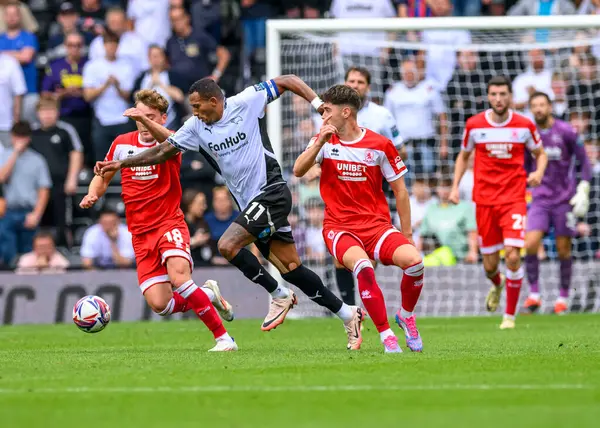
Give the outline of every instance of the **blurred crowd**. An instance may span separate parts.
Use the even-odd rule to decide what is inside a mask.
[[[96,210],[87,213],[76,206],[92,177],[90,169],[95,161],[103,158],[116,135],[135,129],[122,115],[138,89],[154,88],[170,100],[168,126],[175,130],[190,113],[185,97],[191,82],[210,75],[230,95],[265,77],[265,21],[270,18],[313,18],[471,16],[593,14],[600,10],[600,0],[453,0],[204,0],[32,0],[26,1],[0,0],[0,266],[26,272],[74,267],[95,268],[125,267],[134,265],[130,234],[122,223],[123,212],[118,175]],[[376,44],[356,45],[356,35],[344,35],[335,46],[345,66],[364,65],[372,72],[371,99],[389,108],[395,116],[412,172],[409,178],[414,227],[423,238],[418,244],[425,253],[448,246],[455,261],[473,262],[478,259],[468,177],[463,180],[465,203],[447,211],[447,175],[439,167],[450,165],[459,148],[462,124],[472,113],[485,107],[485,82],[492,74],[506,74],[514,78],[516,108],[526,112],[525,101],[533,89],[551,93],[557,116],[570,121],[580,130],[595,168],[592,210],[580,227],[582,254],[595,254],[599,249],[598,138],[600,119],[600,88],[597,77],[597,56],[600,50],[584,44],[572,50],[512,52],[477,52],[473,50],[410,52],[379,49]],[[193,257],[197,266],[226,264],[216,250],[216,241],[238,213],[218,175],[198,152],[184,154],[181,177],[184,194],[182,204],[191,232]],[[316,176],[292,185],[300,207],[292,216],[302,257],[323,261],[327,254],[321,238],[322,209]],[[288,100],[294,118],[284,130],[284,146],[302,148],[316,130],[307,105]],[[469,45],[472,35],[465,31],[425,31],[404,36],[411,40],[434,44]],[[360,36],[370,42],[387,39],[389,34],[372,32]]]

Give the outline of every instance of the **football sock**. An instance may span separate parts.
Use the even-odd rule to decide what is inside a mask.
[[[527,278],[530,288],[530,293],[535,294],[539,293],[539,260],[537,254],[535,255],[525,255],[525,262]]]
[[[337,312],[335,313],[339,318],[345,322],[348,322],[352,320],[354,315],[352,309],[348,304],[344,303],[343,302],[341,309]]]
[[[387,330],[380,332],[380,340],[383,342],[387,337],[391,336],[395,336],[394,332],[389,328]]]
[[[193,280],[189,280],[178,288],[176,292],[180,294],[189,304],[197,315],[204,323],[213,334],[215,338],[222,336],[227,333],[218,314],[207,295],[195,284]]]
[[[404,269],[404,274],[402,278],[400,287],[401,291],[402,301],[401,306],[405,313],[410,313],[412,317],[412,312],[413,312],[420,295],[423,287],[424,267],[423,263],[421,262]]]
[[[572,273],[572,259],[568,259],[564,260],[560,260],[560,297],[565,298],[565,299],[569,297],[569,291],[571,283]]]
[[[340,296],[343,302],[351,306],[355,306],[355,288],[354,279],[352,273],[348,270],[344,268],[336,268],[335,274],[336,276],[336,281],[340,294]]]
[[[374,270],[370,260],[362,259],[355,264],[353,275],[357,278],[359,292],[363,303],[371,319],[376,327],[378,332],[382,333],[390,329],[384,298],[381,290],[376,281]]]
[[[227,332],[222,335],[214,338],[218,341],[233,341],[233,339]]]
[[[202,286],[201,288],[200,286],[200,290],[205,293],[211,302],[214,302],[216,298],[215,293],[210,289],[206,287]]]
[[[517,271],[507,270],[506,275],[506,291],[507,299],[506,306],[505,315],[511,316],[515,316],[521,288],[524,275],[523,267],[519,267]]]
[[[339,298],[328,289],[327,289],[318,275],[303,265],[300,265],[299,267],[282,275],[284,280],[294,285],[310,298],[312,301],[336,314],[341,310],[344,304]]]
[[[164,310],[158,313],[158,315],[163,316],[167,316],[176,313],[186,312],[189,309],[186,300],[180,295],[174,291],[173,296],[167,304]]]
[[[278,286],[277,282],[260,263],[258,259],[246,248],[242,248],[235,257],[230,260],[230,263],[237,267],[245,276],[253,282],[261,286],[270,293],[276,292]]]
[[[494,273],[490,274],[486,272],[486,275],[489,280],[497,287],[501,285],[501,278],[500,274],[498,270],[497,269]]]

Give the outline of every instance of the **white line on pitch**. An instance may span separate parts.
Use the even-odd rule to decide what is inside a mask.
[[[329,385],[295,386],[294,385],[277,387],[263,386],[199,386],[161,387],[102,387],[98,388],[88,387],[42,388],[22,388],[16,389],[4,388],[0,389],[0,394],[6,395],[19,394],[61,394],[84,393],[104,393],[108,394],[115,393],[127,394],[150,393],[208,393],[231,392],[331,392],[358,391],[428,391],[461,390],[491,391],[498,390],[574,390],[597,389],[597,386],[578,384],[513,384],[498,385],[490,384],[442,384],[438,385],[397,385]]]

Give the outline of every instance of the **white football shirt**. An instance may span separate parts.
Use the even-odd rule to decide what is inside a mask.
[[[223,178],[240,209],[245,209],[249,203],[266,189],[277,184],[285,183],[266,131],[266,123],[264,115],[266,105],[279,97],[279,91],[274,81],[270,80],[247,88],[240,93],[225,100],[225,107],[222,118],[209,126],[195,116],[187,120],[183,126],[167,140],[180,151],[192,150],[201,152],[206,159]]]
[[[366,128],[386,137],[393,142],[396,148],[401,148],[403,144],[403,140],[398,129],[395,118],[388,109],[371,101],[367,101],[363,107],[358,111],[357,118],[357,122],[360,127]],[[313,117],[313,123],[317,131],[322,127],[322,117],[316,113]]]

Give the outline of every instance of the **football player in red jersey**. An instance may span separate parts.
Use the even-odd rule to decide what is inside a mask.
[[[164,316],[192,309],[213,333],[217,343],[210,351],[237,351],[237,345],[227,332],[215,308],[228,322],[233,319],[232,307],[221,295],[217,283],[209,280],[202,287],[198,287],[191,278],[193,263],[190,253],[190,236],[180,205],[182,193],[180,179],[181,153],[160,165],[123,169],[121,179],[123,200],[125,204],[127,224],[131,234],[137,265],[139,286],[147,302],[156,313]],[[110,148],[105,160],[115,160],[127,158],[155,146],[157,142],[140,122],[136,122],[138,130],[117,137]],[[168,101],[155,90],[142,90],[137,93],[135,99],[136,108],[144,112],[151,120],[164,126],[167,119]],[[116,172],[108,172],[102,176],[96,175],[90,184],[88,193],[79,204],[83,208],[91,208],[104,193]]]
[[[510,79],[497,75],[488,82],[488,100],[492,108],[467,119],[463,138],[462,149],[456,161],[453,188],[449,199],[456,204],[459,200],[459,183],[465,172],[471,152],[475,150],[473,200],[476,205],[476,217],[480,249],[486,274],[492,284],[486,299],[486,309],[491,312],[497,309],[505,282],[507,287],[507,303],[500,329],[510,329],[515,327],[515,315],[524,273],[521,263],[520,251],[524,246],[526,215],[526,185],[537,186],[541,183],[548,161],[535,125],[531,120],[511,109],[512,91]],[[536,157],[536,170],[527,176],[524,166],[526,149]],[[505,248],[506,276],[499,273],[500,251]]]
[[[335,85],[321,97],[324,102],[323,125],[318,135],[312,139],[304,153],[295,161],[294,174],[300,178],[318,162],[321,166],[320,192],[325,204],[325,217],[323,227],[323,235],[328,249],[338,263],[354,273],[357,280],[361,298],[379,333],[386,352],[401,352],[397,338],[390,328],[383,294],[376,281],[372,260],[402,268],[404,273],[400,287],[402,294],[402,305],[396,316],[396,320],[405,333],[407,346],[413,351],[420,352],[423,346],[413,312],[423,285],[423,265],[421,256],[412,242],[409,199],[403,176],[406,172],[406,168],[393,143],[387,138],[357,125],[357,113],[361,106],[361,100],[357,91],[345,85]],[[393,227],[387,201],[382,189],[382,182],[384,178],[388,181],[396,197],[398,211],[401,221],[402,233]]]

